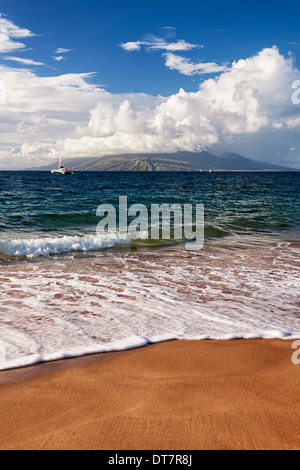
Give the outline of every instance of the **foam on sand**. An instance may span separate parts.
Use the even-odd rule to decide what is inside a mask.
[[[284,245],[267,248],[229,251],[225,249],[207,249],[191,252],[178,247],[144,253],[107,253],[101,251],[93,257],[75,259],[71,257],[43,258],[37,261],[6,264],[0,269],[0,336],[1,340],[0,369],[23,366],[37,362],[111,351],[140,347],[146,344],[176,339],[300,338],[299,294],[300,288],[298,247]]]

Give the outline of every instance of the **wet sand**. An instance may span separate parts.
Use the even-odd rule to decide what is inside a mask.
[[[292,341],[278,340],[241,340],[213,341],[172,341],[116,354],[100,355],[45,364],[0,373],[0,449],[87,449],[138,450],[142,449],[165,450],[220,449],[300,449],[300,366],[292,365]]]

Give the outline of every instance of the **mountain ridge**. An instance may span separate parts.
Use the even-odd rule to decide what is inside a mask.
[[[111,155],[102,157],[68,158],[64,159],[64,163],[67,167],[71,167],[75,171],[201,171],[199,170],[228,171],[295,171],[295,169],[267,163],[255,161],[235,153],[225,152],[220,157],[208,152],[186,152],[182,151],[175,153],[135,154],[131,154]],[[56,162],[45,166],[28,168],[26,171],[50,171],[56,167]]]

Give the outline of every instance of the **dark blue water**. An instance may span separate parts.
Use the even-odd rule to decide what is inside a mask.
[[[0,172],[0,234],[1,240],[52,238],[67,236],[83,236],[95,233],[99,220],[96,215],[97,208],[100,204],[107,203],[118,206],[119,196],[127,196],[129,205],[136,203],[144,203],[149,209],[152,203],[182,204],[205,204],[205,231],[206,239],[217,237],[270,236],[291,240],[299,240],[300,218],[300,173],[225,173],[124,173],[89,173],[79,172],[71,176],[52,175],[47,172]]]

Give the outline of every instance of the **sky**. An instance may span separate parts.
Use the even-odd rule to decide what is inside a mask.
[[[173,1],[99,0],[27,0],[0,0],[0,169],[15,169],[47,164],[56,159],[61,140],[64,157],[93,157],[112,154],[145,153],[210,150],[214,153],[233,151],[257,160],[300,168],[300,91],[300,81],[300,64],[299,1],[278,1],[210,2],[198,0]]]

